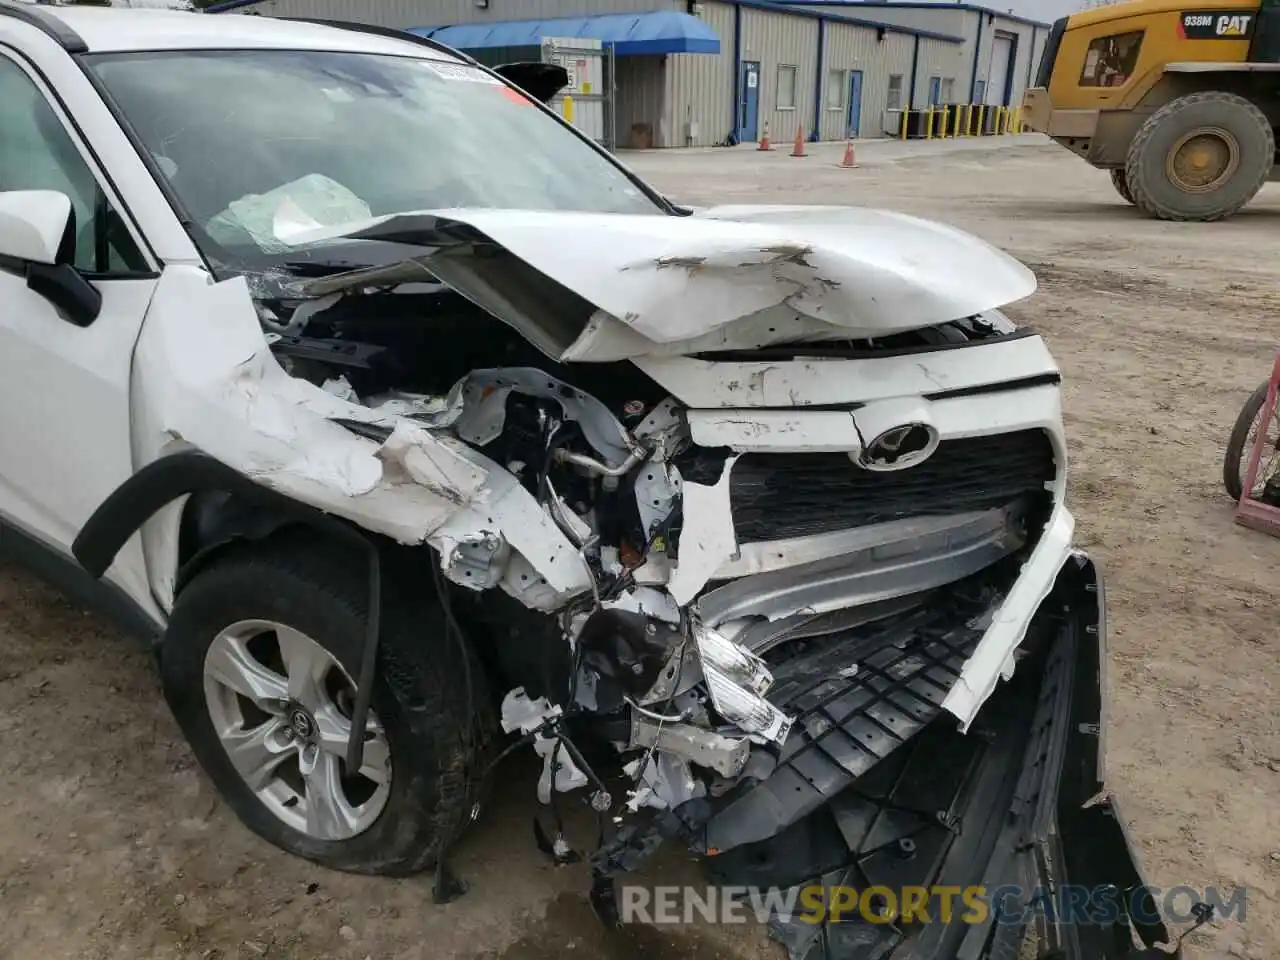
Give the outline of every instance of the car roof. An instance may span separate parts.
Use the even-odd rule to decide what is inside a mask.
[[[81,37],[91,53],[207,49],[294,49],[368,53],[452,59],[446,51],[429,49],[420,43],[356,30],[243,14],[206,14],[186,11],[68,6],[39,7],[49,18],[56,18]]]

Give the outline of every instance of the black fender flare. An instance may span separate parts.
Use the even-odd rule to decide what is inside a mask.
[[[278,511],[288,519],[320,528],[367,550],[373,542],[356,528],[331,515],[255,483],[238,471],[201,451],[187,450],[164,456],[141,468],[107,497],[84,524],[72,545],[72,552],[77,562],[96,580],[103,577],[127,541],[160,509],[182,496],[196,493],[220,491],[233,494],[250,502]]]
[[[337,536],[366,553],[369,561],[369,606],[346,760],[350,769],[359,769],[376,665],[381,615],[381,566],[379,545],[375,540],[337,518],[257,484],[236,470],[201,451],[189,450],[163,456],[142,468],[117,488],[93,513],[72,544],[73,556],[90,575],[99,581],[129,538],[160,509],[184,495],[200,492],[221,491],[237,495],[252,503],[266,505],[302,522]]]

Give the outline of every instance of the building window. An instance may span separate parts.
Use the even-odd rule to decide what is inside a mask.
[[[780,65],[777,69],[777,79],[775,108],[779,110],[788,110],[796,108],[796,91],[797,67],[792,65]]]
[[[1097,39],[1091,42],[1087,50],[1079,85],[1088,87],[1109,86],[1120,86],[1127,82],[1136,65],[1144,35],[1141,30]]]
[[[890,75],[888,79],[887,108],[891,110],[898,110],[902,108],[903,75]]]
[[[944,104],[950,104],[954,102],[954,78],[943,78],[941,84],[941,102]]]
[[[832,70],[828,72],[826,97],[827,109],[832,110],[841,110],[844,106],[844,93],[846,85],[846,70]]]
[[[972,102],[980,104],[984,102],[985,89],[986,83],[982,80],[975,81]]]

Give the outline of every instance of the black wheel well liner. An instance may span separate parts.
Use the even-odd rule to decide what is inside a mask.
[[[163,507],[184,496],[189,496],[179,527],[179,553],[174,595],[216,556],[237,543],[260,541],[288,527],[303,526],[334,537],[363,551],[391,545],[390,539],[362,530],[348,522],[262,486],[208,454],[192,450],[167,455],[142,468],[104,500],[78,533],[71,550],[76,560],[96,581],[101,579],[129,538]],[[492,625],[467,618],[475,631],[470,635],[488,675],[495,680],[510,675],[513,666],[504,658],[502,646],[490,633]],[[526,627],[538,624],[542,619],[522,607]]]
[[[188,555],[182,559],[188,564],[207,556],[210,550],[240,537],[256,538],[292,524],[308,525],[367,550],[374,538],[346,522],[253,482],[235,469],[200,451],[182,451],[159,458],[136,472],[106,498],[80,530],[72,546],[73,556],[90,575],[101,579],[129,538],[159,510],[183,496],[191,495],[201,510],[225,497],[247,510],[240,523],[223,524],[220,539],[204,544],[187,539]],[[247,518],[257,518],[262,526],[261,533]],[[188,519],[184,508],[184,526],[189,527],[197,521]]]

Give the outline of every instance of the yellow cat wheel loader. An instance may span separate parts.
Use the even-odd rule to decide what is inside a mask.
[[[1048,35],[1036,83],[1024,96],[1023,122],[1110,174],[1118,193],[1149,216],[1167,220],[1210,221],[1231,216],[1255,195],[1266,180],[1276,178],[1276,128],[1280,120],[1280,0],[1211,0],[1201,5],[1170,0],[1130,0],[1078,13],[1057,21]]]

